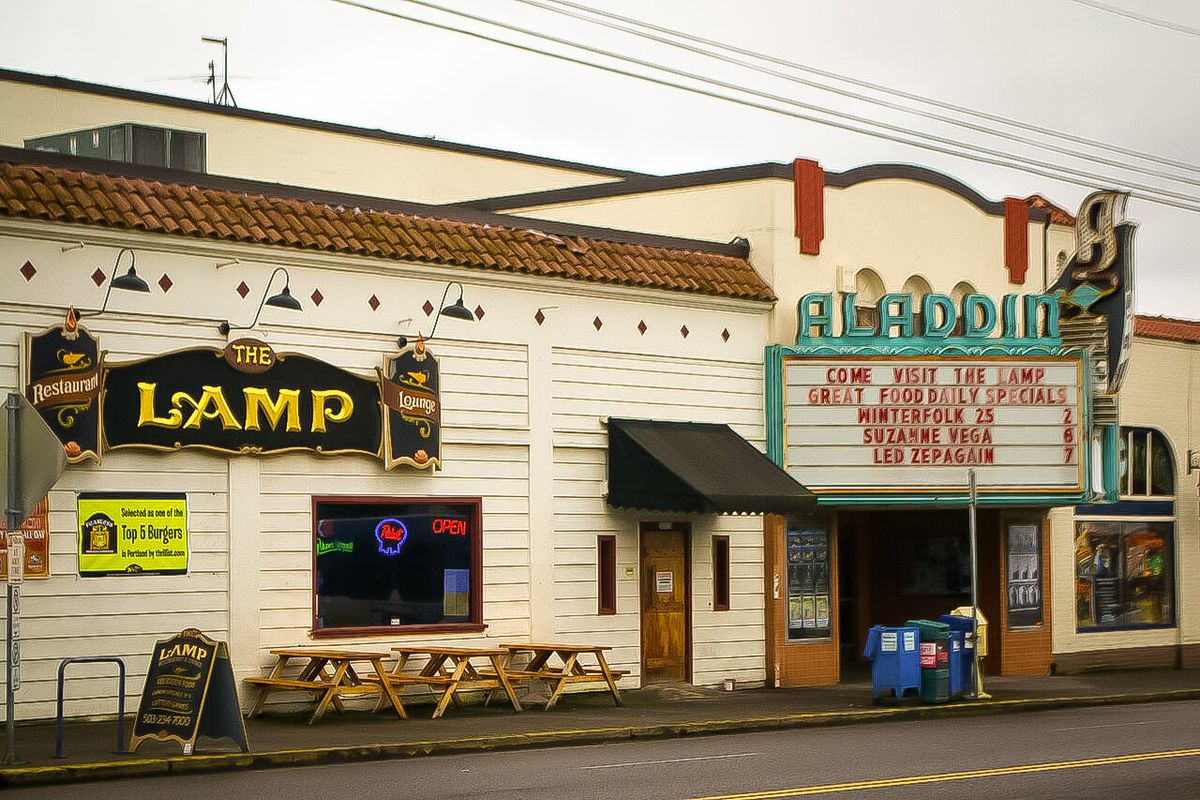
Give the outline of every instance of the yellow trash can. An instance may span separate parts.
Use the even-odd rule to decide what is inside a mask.
[[[968,606],[961,606],[952,610],[951,614],[964,617],[970,619],[974,613],[978,635],[978,641],[974,643],[978,649],[977,653],[978,659],[977,664],[987,655],[988,623],[986,618],[979,609]],[[985,699],[991,696],[983,692],[982,669],[981,665],[974,671],[976,694],[978,698]]]

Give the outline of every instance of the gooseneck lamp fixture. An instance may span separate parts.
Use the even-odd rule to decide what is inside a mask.
[[[76,314],[79,318],[86,317],[95,317],[105,312],[113,288],[129,291],[135,291],[147,294],[151,291],[149,285],[137,275],[135,267],[135,252],[129,248],[121,248],[114,263],[101,309],[97,312]],[[130,263],[126,273],[118,277],[117,272],[122,256],[128,252]]]
[[[465,321],[475,321],[475,315],[463,304],[463,287],[461,283],[454,281],[448,283],[444,291],[439,310],[432,329],[428,337],[423,337],[427,340],[433,339],[442,315]],[[453,286],[458,288],[458,298],[452,305],[445,305],[449,292]],[[403,335],[397,338],[397,345],[402,349],[408,345],[408,337]]]
[[[258,321],[264,306],[269,306],[297,311],[303,310],[300,302],[290,294],[290,276],[285,267],[277,267],[273,272],[264,290],[263,297],[253,320],[248,326],[231,326],[228,321],[221,322],[217,328],[222,335],[228,335],[231,330],[254,328]],[[282,291],[277,294],[267,297],[276,276],[281,273],[285,276],[285,283]]]

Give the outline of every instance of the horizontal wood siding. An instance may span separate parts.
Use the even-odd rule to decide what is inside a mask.
[[[693,683],[712,686],[731,676],[746,684],[760,683],[765,679],[763,610],[762,522],[760,517],[642,514],[608,508],[604,499],[607,462],[607,434],[600,421],[611,416],[727,423],[757,446],[763,447],[762,364],[557,348],[553,349],[553,383],[554,483],[553,487],[555,636],[570,640],[601,642],[614,647],[610,659],[616,667],[631,670],[629,681],[640,683],[640,623],[638,522],[643,519],[686,519],[692,526],[692,591]],[[617,614],[597,615],[598,570],[595,537],[605,534],[617,536]],[[712,612],[711,535],[730,535],[732,568],[731,611]]]
[[[119,449],[105,454],[102,469],[92,465],[68,469],[50,493],[50,580],[25,580],[22,589],[21,689],[17,692],[17,720],[55,716],[57,668],[63,658],[73,656],[116,656],[124,659],[127,667],[126,708],[136,708],[154,643],[193,626],[216,638],[228,638],[229,549],[227,503],[227,458],[193,451],[166,455]],[[189,523],[189,574],[181,576],[130,575],[78,578],[76,493],[82,491],[146,491],[187,492]],[[193,345],[211,334],[208,325],[123,320],[107,315],[87,322],[112,361],[123,361]],[[114,714],[117,709],[115,668],[111,665],[80,665],[67,672],[65,713],[72,716]],[[0,306],[0,387],[5,393],[18,388],[18,354],[25,331],[37,331],[61,322],[61,315]],[[118,332],[132,324],[144,332],[134,336]]]

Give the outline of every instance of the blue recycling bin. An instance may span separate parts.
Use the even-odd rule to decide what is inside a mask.
[[[966,657],[964,646],[966,633],[952,629],[948,633],[949,672],[948,677],[950,698],[959,698],[969,690],[970,668],[963,670],[963,661]]]
[[[876,625],[869,629],[863,656],[872,661],[872,700],[878,702],[884,697],[883,692],[891,691],[891,699],[899,700],[910,690],[919,694],[921,685],[921,674],[919,650],[919,633],[916,627],[887,627]]]
[[[974,643],[972,639],[972,621],[970,617],[948,614],[939,617],[938,621],[950,626],[951,635],[957,634],[962,644],[957,666],[954,662],[954,656],[952,652],[950,668],[951,694],[954,695],[956,691],[961,695],[969,694],[974,691]]]

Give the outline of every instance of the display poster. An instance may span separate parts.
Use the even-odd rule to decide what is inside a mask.
[[[673,593],[674,589],[674,576],[673,572],[667,571],[659,571],[655,573],[656,593]]]
[[[236,686],[226,644],[209,638],[196,629],[186,629],[176,636],[156,643],[135,720],[130,750],[135,751],[144,740],[175,741],[180,744],[184,755],[193,754],[197,737],[203,735],[212,738],[231,737],[246,753],[249,749],[236,692]]]
[[[79,533],[78,542],[79,574],[86,577],[120,574],[187,574],[189,550],[187,499],[185,493],[110,493],[86,492],[78,494],[77,505]]]
[[[43,498],[20,526],[24,547],[24,579],[46,579],[50,577],[50,559],[48,525],[48,498]],[[8,579],[8,545],[7,530],[4,519],[0,516],[0,582]]]
[[[1041,568],[1041,550],[1039,529],[1036,524],[1009,525],[1006,538],[1007,584],[1007,624],[1009,628],[1032,627],[1041,626],[1043,621],[1043,590]]]

